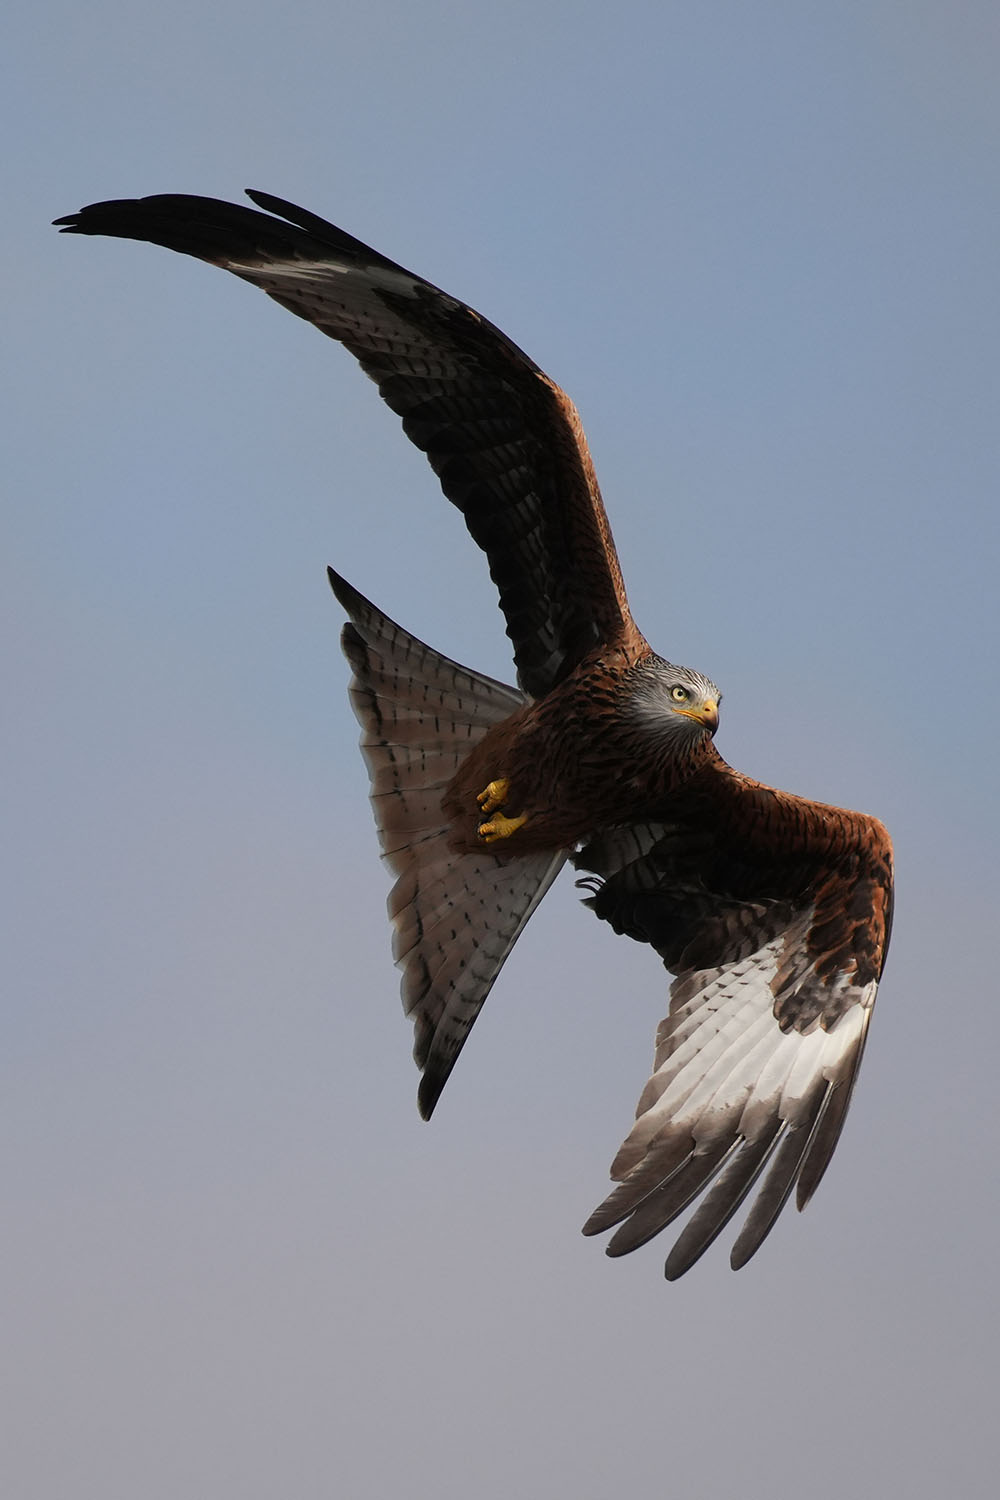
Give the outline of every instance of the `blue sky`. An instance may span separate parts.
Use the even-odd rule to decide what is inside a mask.
[[[2,547],[5,863],[5,1392],[19,1500],[309,1496],[562,1497],[676,1491],[695,1495],[992,1494],[995,1454],[996,1117],[993,1006],[998,441],[999,13],[986,3],[477,4],[127,6],[15,5],[7,50],[5,474]],[[667,982],[653,956],[600,928],[561,882],[518,944],[429,1127],[417,1119],[409,1027],[400,1014],[378,861],[326,563],[446,653],[509,680],[506,643],[483,561],[426,468],[345,354],[236,280],[150,246],[58,237],[48,221],[99,198],[185,190],[237,199],[246,185],[299,201],[474,304],[535,357],[582,409],[638,623],[661,652],[707,672],[725,691],[719,748],[739,768],[794,791],[878,813],[897,842],[898,902],[894,942],[856,1101],[832,1169],[805,1216],[788,1213],[755,1261],[733,1277],[722,1246],[673,1287],[660,1274],[668,1240],[612,1264],[577,1229],[598,1200],[648,1067]]]

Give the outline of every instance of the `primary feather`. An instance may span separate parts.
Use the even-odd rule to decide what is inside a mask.
[[[687,1271],[757,1187],[731,1259],[739,1267],[757,1250],[793,1190],[801,1208],[819,1183],[839,1137],[859,1067],[891,928],[892,854],[886,830],[875,819],[773,790],[729,768],[713,746],[720,694],[708,678],[657,657],[635,625],[579,417],[569,399],[513,342],[471,308],[315,215],[266,194],[249,193],[257,209],[192,196],[168,195],[95,204],[57,222],[67,232],[144,239],[210,261],[256,286],[353,353],[433,468],[487,558],[511,639],[521,692],[494,682],[424,646],[333,573],[330,580],[350,619],[343,635],[382,852],[396,879],[388,902],[405,1009],[414,1019],[421,1109],[429,1115],[494,980],[526,922],[567,858],[586,872],[587,904],[616,931],[651,945],[676,977],[634,1124],[612,1166],[618,1185],[588,1220],[586,1233],[615,1229],[607,1250],[616,1256],[638,1247],[701,1198],[666,1263],[668,1278]]]

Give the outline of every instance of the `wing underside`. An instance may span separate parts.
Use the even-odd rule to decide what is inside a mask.
[[[889,935],[892,869],[889,838],[874,820],[775,792],[741,777],[717,760],[696,786],[670,798],[669,820],[609,828],[594,808],[594,837],[574,858],[591,876],[589,905],[618,932],[651,944],[676,978],[635,1122],[612,1167],[617,1186],[585,1225],[588,1234],[614,1229],[609,1254],[633,1250],[696,1204],[666,1264],[671,1279],[691,1266],[749,1198],[749,1215],[733,1249],[734,1267],[750,1259],[793,1192],[802,1208],[826,1169],[841,1131],[860,1063]],[[486,558],[497,586],[524,694],[540,699],[599,644],[621,647],[628,663],[649,650],[631,618],[613,542],[578,415],[566,395],[505,335],[466,305],[316,216],[266,194],[250,193],[256,209],[202,197],[167,195],[94,204],[56,223],[69,232],[146,240],[226,268],[338,341],[356,358],[429,462]],[[523,696],[429,651],[334,576],[333,585],[352,619],[344,634],[383,854],[397,878],[389,904],[406,1008],[415,1023],[423,1112],[429,1114],[501,965],[565,858],[565,850],[520,857],[455,853],[441,797],[472,746],[523,702]]]
[[[618,931],[653,945],[674,975],[668,1015],[658,1029],[653,1070],[640,1098],[633,1127],[611,1166],[617,1186],[584,1225],[588,1235],[614,1229],[607,1253],[618,1256],[639,1247],[697,1203],[666,1262],[667,1278],[676,1279],[699,1258],[756,1190],[730,1259],[736,1269],[754,1255],[793,1192],[801,1209],[815,1191],[839,1139],[862,1057],[888,934],[889,853],[880,824],[779,794],[773,863],[746,860],[746,841],[762,838],[708,815],[704,801],[689,823],[639,825],[603,833],[576,857],[577,866],[591,871],[589,905]],[[823,829],[811,852],[781,838],[794,819],[802,847],[810,819]],[[753,809],[767,805],[766,790],[745,782]]]
[[[621,573],[579,417],[566,395],[505,335],[466,305],[316,216],[264,193],[249,194],[265,212],[194,195],[163,195],[95,204],[56,222],[67,232],[140,239],[200,258],[239,275],[346,347],[372,379],[414,443],[425,452],[447,497],[459,508],[475,541],[486,552],[513,645],[520,684],[531,696],[542,696],[598,642],[642,642],[629,613]]]

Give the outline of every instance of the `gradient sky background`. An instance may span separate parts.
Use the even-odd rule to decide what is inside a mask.
[[[996,658],[1000,10],[988,1],[477,3],[71,5],[16,2],[6,29],[6,445],[2,541],[5,963],[3,1492],[20,1500],[271,1500],[686,1495],[690,1500],[993,1495],[997,1461]],[[429,1127],[421,1123],[384,913],[385,895],[325,568],[329,561],[403,623],[448,653],[509,680],[507,646],[482,557],[372,389],[340,350],[236,280],[150,246],[58,237],[48,221],[100,198],[183,190],[236,198],[248,184],[303,203],[474,304],[536,357],[582,408],[638,622],[661,651],[710,673],[726,693],[719,748],[739,768],[795,791],[879,813],[898,845],[897,930],[859,1089],[834,1165],[807,1214],[787,1213],[756,1261],[734,1277],[722,1243],[676,1286],[661,1280],[667,1237],[614,1264],[580,1235],[645,1080],[667,983],[653,955],[595,923],[564,876],[519,944]]]

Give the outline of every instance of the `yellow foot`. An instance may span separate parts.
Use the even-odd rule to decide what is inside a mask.
[[[506,778],[491,781],[488,785],[478,796],[477,800],[481,809],[484,814],[489,814],[497,810],[505,803],[509,790],[509,782]]]
[[[510,837],[514,833],[528,821],[528,816],[523,814],[511,819],[501,813],[498,813],[488,821],[478,826],[478,836],[485,842],[490,843]]]

